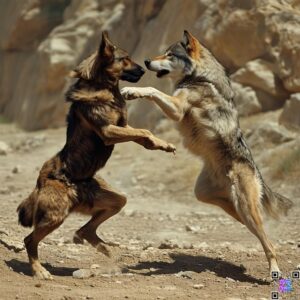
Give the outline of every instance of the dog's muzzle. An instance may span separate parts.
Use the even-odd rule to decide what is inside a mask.
[[[144,75],[145,71],[141,66],[137,65],[136,66],[136,67],[130,70],[124,70],[122,75],[121,76],[121,80],[124,80],[130,82],[136,82]]]

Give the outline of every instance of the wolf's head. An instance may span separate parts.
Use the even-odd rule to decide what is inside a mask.
[[[202,57],[207,55],[206,50],[192,34],[185,30],[182,41],[177,42],[173,44],[166,50],[164,54],[154,58],[155,59],[146,59],[145,64],[148,69],[157,73],[157,77],[169,77],[176,80],[183,78],[187,75],[191,75],[196,68],[200,67],[202,59]]]
[[[110,40],[106,31],[102,32],[102,39],[99,46],[98,50],[82,62],[71,72],[70,76],[75,78],[79,78],[90,81],[109,81],[115,84],[119,80],[123,80],[131,82],[137,82],[141,78],[144,73],[144,69],[139,65],[131,60],[131,59],[126,51],[114,45]]]

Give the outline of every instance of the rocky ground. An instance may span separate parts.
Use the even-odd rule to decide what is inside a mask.
[[[65,135],[65,128],[27,133],[10,124],[0,124],[0,167],[1,176],[0,195],[1,199],[0,210],[0,299],[154,299],[248,299],[271,299],[271,291],[279,289],[276,284],[267,281],[268,267],[261,245],[246,229],[217,208],[198,203],[193,195],[193,185],[202,163],[187,153],[180,144],[180,139],[174,130],[164,130],[167,126],[161,125],[158,135],[176,144],[178,148],[177,155],[148,151],[132,143],[118,145],[106,168],[99,173],[112,185],[128,195],[128,203],[122,212],[101,226],[98,231],[105,240],[116,242],[120,246],[113,249],[114,257],[110,260],[88,245],[75,245],[72,241],[73,234],[88,218],[78,215],[71,215],[63,225],[40,244],[40,257],[45,266],[54,276],[54,280],[45,282],[32,279],[22,241],[29,232],[17,224],[16,206],[33,188],[41,164],[63,146]],[[247,138],[254,150],[254,155],[271,187],[295,200],[295,206],[288,218],[284,218],[278,223],[271,220],[266,221],[266,227],[276,247],[280,265],[286,278],[299,264],[300,243],[299,220],[300,207],[299,164],[299,142],[296,136],[274,125],[280,112],[257,115],[241,121]],[[294,293],[281,294],[281,299],[300,299],[300,281],[293,281]]]

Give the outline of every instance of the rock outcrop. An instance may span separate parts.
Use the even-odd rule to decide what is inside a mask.
[[[290,94],[300,92],[300,5],[298,0],[220,0],[216,1],[202,0],[146,0],[29,0],[21,1],[6,0],[2,3],[0,15],[2,22],[0,30],[0,112],[23,127],[30,130],[48,127],[56,127],[64,124],[66,106],[63,95],[69,83],[68,72],[97,47],[100,33],[104,28],[110,30],[112,39],[122,47],[128,50],[138,62],[162,52],[169,44],[181,38],[183,30],[187,29],[194,33],[203,45],[207,46],[232,75],[238,108],[243,116],[282,107]],[[162,115],[150,102],[142,101],[130,105],[129,111],[133,124],[153,128]],[[148,72],[138,84],[142,86],[154,86],[169,93],[172,87],[167,80],[158,80],[153,73]]]
[[[285,126],[289,129],[300,131],[300,93],[296,93],[298,94],[292,94],[290,98],[285,104],[283,110],[282,114],[280,115],[279,122]]]

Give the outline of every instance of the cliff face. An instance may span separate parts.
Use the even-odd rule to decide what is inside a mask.
[[[26,129],[32,130],[42,128],[64,125],[66,107],[63,94],[69,83],[66,75],[79,61],[90,53],[97,47],[101,31],[105,29],[110,30],[113,41],[129,51],[138,62],[142,63],[144,58],[154,56],[161,52],[171,43],[181,38],[184,29],[188,29],[199,38],[200,42],[209,48],[223,65],[227,67],[233,79],[236,92],[236,101],[241,114],[245,115],[280,108],[292,94],[300,92],[300,0],[220,0],[216,1],[204,0],[123,0],[34,0],[18,1],[7,0],[1,2],[0,53],[0,113],[17,122]],[[140,102],[130,106],[131,121],[136,125],[152,127],[161,116],[150,103]],[[166,91],[170,90],[169,81],[156,79],[149,71],[138,84],[142,86],[153,86]]]

